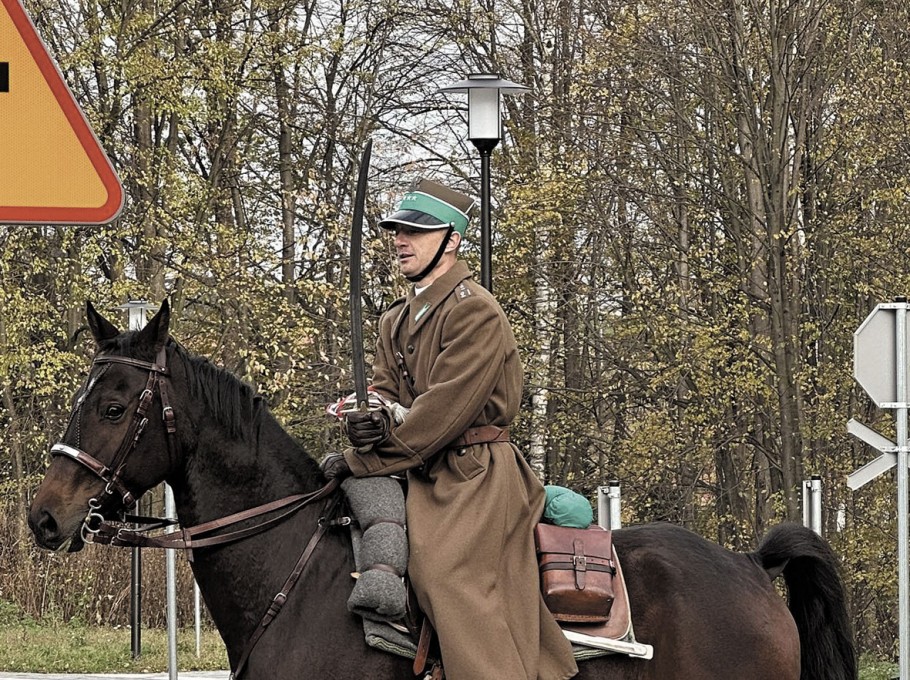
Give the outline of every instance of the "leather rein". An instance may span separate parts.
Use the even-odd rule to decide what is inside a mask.
[[[100,375],[90,378],[84,390],[77,399],[71,418],[77,421],[75,446],[59,442],[50,447],[51,456],[65,456],[81,465],[106,483],[102,497],[89,499],[89,509],[81,529],[83,541],[122,547],[147,547],[185,550],[189,561],[193,561],[193,550],[236,542],[268,530],[292,516],[307,505],[332,496],[341,484],[335,478],[314,492],[292,495],[214,520],[163,535],[149,536],[147,532],[176,525],[178,520],[125,515],[122,521],[142,524],[139,528],[127,529],[118,522],[110,522],[104,519],[100,509],[108,497],[118,496],[124,508],[134,505],[142,493],[135,493],[123,482],[122,473],[127,460],[138,444],[140,437],[148,423],[148,411],[156,393],[160,399],[169,455],[173,461],[176,448],[176,415],[170,403],[167,387],[168,377],[166,346],[162,346],[154,363],[115,355],[99,355],[93,360],[92,369],[97,365],[123,364],[148,371],[148,378],[130,425],[111,463],[106,465],[93,456],[79,448],[81,410],[84,402]],[[335,502],[319,520],[318,525],[290,575],[274,598],[248,642],[231,677],[239,678],[256,643],[283,606],[290,590],[298,580],[319,542],[330,526],[351,524],[350,517],[330,519],[341,497],[336,497]],[[283,511],[264,521],[232,531],[210,536],[206,534],[279,511]]]

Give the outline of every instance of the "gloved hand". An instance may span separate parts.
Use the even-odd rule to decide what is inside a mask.
[[[338,479],[340,480],[345,478],[351,476],[352,472],[348,464],[345,460],[343,454],[339,453],[330,453],[320,462],[320,467],[327,480]]]
[[[357,448],[371,447],[383,442],[389,437],[391,429],[391,415],[387,408],[381,408],[365,412],[353,411],[345,414],[344,423],[344,431],[352,445]]]

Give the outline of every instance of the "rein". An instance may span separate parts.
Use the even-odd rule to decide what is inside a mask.
[[[167,365],[166,346],[162,346],[154,363],[113,355],[96,356],[91,366],[118,363],[148,371],[148,378],[131,422],[110,465],[106,465],[93,456],[79,448],[81,411],[83,403],[100,375],[89,379],[86,388],[77,400],[71,419],[76,418],[76,446],[59,442],[50,447],[51,456],[65,456],[81,465],[106,483],[102,497],[89,499],[89,509],[82,527],[82,537],[87,542],[123,547],[145,547],[186,550],[189,562],[193,561],[193,550],[236,542],[263,532],[279,524],[310,504],[332,496],[340,486],[338,479],[333,479],[321,488],[309,493],[292,495],[214,520],[163,535],[149,536],[146,532],[176,525],[177,520],[126,515],[124,521],[145,524],[137,529],[127,529],[120,523],[106,521],[100,511],[107,497],[119,496],[124,508],[134,505],[141,493],[137,494],[123,482],[122,473],[129,455],[136,449],[140,437],[148,423],[147,414],[156,393],[161,401],[169,456],[172,461],[176,450],[176,417],[168,396],[167,379],[170,375]],[[351,524],[350,517],[333,518],[342,497],[336,495],[327,508],[294,568],[248,640],[236,668],[232,670],[231,678],[239,678],[256,644],[282,608],[290,591],[300,578],[318,544],[330,527]],[[279,511],[283,511],[264,521],[236,530],[211,536],[206,534]]]
[[[191,527],[184,528],[171,534],[151,536],[145,534],[149,531],[175,525],[176,520],[128,516],[123,519],[128,522],[148,522],[145,526],[135,529],[126,529],[118,523],[105,521],[93,532],[93,543],[124,547],[144,547],[183,550],[187,550],[189,561],[193,561],[191,550],[236,542],[263,532],[288,518],[307,505],[330,496],[339,486],[338,480],[330,480],[327,484],[314,492],[289,496],[224,517]],[[284,512],[261,523],[230,532],[202,538],[197,537],[279,510]],[[350,524],[349,518],[344,518],[339,524]]]

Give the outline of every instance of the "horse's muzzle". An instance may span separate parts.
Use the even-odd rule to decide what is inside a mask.
[[[32,506],[28,518],[28,523],[38,545],[45,549],[63,552],[76,552],[84,548],[84,542],[81,536],[82,518],[78,519],[78,523],[73,528],[70,521],[65,528],[51,511],[37,504]]]

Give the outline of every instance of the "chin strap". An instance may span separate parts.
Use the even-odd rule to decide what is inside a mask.
[[[418,274],[406,277],[407,280],[413,283],[417,283],[426,277],[436,267],[444,252],[446,246],[454,230],[454,226],[450,224],[447,231],[437,252],[432,260],[427,266],[427,267]]]

